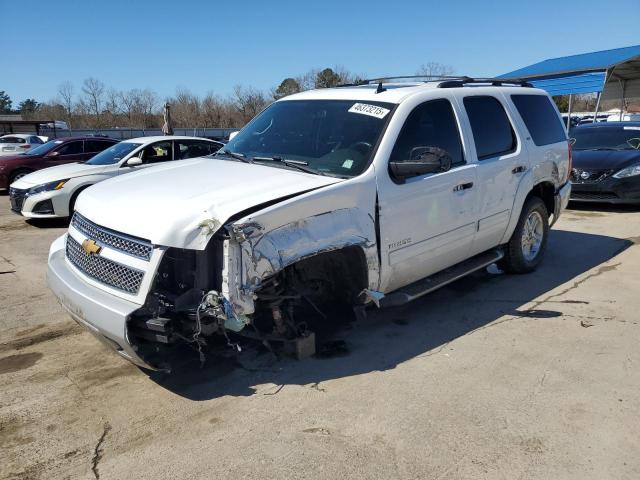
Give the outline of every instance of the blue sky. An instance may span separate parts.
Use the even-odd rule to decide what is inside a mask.
[[[348,1],[200,1],[82,0],[36,1],[28,5],[14,0],[0,0],[2,19],[0,38],[4,60],[0,69],[0,89],[10,94],[15,104],[29,96],[41,101],[54,98],[59,83],[69,79],[79,91],[83,79],[92,75],[115,89],[152,88],[162,97],[173,94],[177,87],[185,87],[200,95],[210,91],[222,95],[230,94],[235,83],[265,89],[276,86],[283,78],[303,73],[311,68],[340,65],[352,71],[370,76],[413,74],[420,64],[432,61],[449,64],[460,74],[488,76],[502,73],[551,57],[640,44],[640,0],[519,2],[515,1]]]

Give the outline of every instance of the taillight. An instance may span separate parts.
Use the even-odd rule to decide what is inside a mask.
[[[19,148],[27,149],[31,148],[31,145],[29,144],[24,144],[19,146],[21,147]]]

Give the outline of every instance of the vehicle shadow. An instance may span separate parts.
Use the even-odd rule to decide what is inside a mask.
[[[619,213],[630,212],[640,212],[640,205],[622,204],[591,203],[583,202],[573,202],[573,201],[568,204],[567,208],[571,211],[576,212],[610,212],[614,213],[619,212]]]
[[[484,270],[469,276],[405,306],[381,311],[372,310],[367,319],[359,321],[350,328],[337,331],[334,338],[345,341],[336,350],[336,355],[318,356],[300,361],[285,358],[275,359],[267,350],[263,354],[255,347],[235,358],[209,357],[202,368],[194,354],[170,374],[153,372],[149,378],[159,385],[183,397],[197,401],[223,396],[273,395],[288,385],[306,385],[319,389],[324,381],[376,371],[385,371],[415,357],[427,355],[457,338],[483,327],[505,315],[544,319],[562,316],[563,303],[587,303],[589,299],[579,298],[546,302],[523,308],[527,304],[565,283],[611,259],[632,245],[634,241],[606,236],[560,230],[552,230],[544,261],[536,272],[526,275],[491,274]],[[272,383],[278,387],[264,386]]]
[[[65,228],[69,226],[70,220],[69,218],[30,218],[25,220],[28,224],[37,228],[43,229],[56,228]]]

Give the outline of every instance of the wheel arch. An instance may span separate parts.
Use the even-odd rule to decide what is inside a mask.
[[[544,179],[534,178],[532,170],[528,170],[521,181],[515,197],[509,223],[501,241],[501,244],[508,242],[516,227],[523,207],[528,198],[532,196],[537,196],[542,199],[550,215],[554,214],[556,188],[554,182],[549,179]]]
[[[223,277],[223,293],[231,302],[239,313],[249,314],[253,313],[253,293],[261,288],[264,281],[291,266],[321,261],[336,262],[341,269],[346,266],[355,270],[354,277],[357,288],[376,288],[379,280],[379,271],[374,220],[367,215],[353,208],[344,208],[298,220],[265,232],[262,224],[256,221],[231,225],[225,256],[226,271]]]

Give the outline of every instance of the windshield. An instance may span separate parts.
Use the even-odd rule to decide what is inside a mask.
[[[25,155],[31,156],[34,155],[44,155],[59,145],[64,142],[58,140],[52,140],[33,148],[22,154]]]
[[[143,144],[137,143],[124,142],[116,144],[109,148],[108,148],[97,154],[84,163],[92,165],[109,165],[117,163],[127,155],[138,147]]]
[[[573,149],[578,150],[603,149],[629,150],[638,148],[640,136],[640,126],[621,126],[619,127],[581,128],[576,128],[570,132],[570,136],[576,139]]]
[[[291,160],[310,167],[320,173],[345,177],[356,176],[363,172],[370,162],[375,147],[394,106],[393,104],[378,102],[359,103],[354,101],[332,100],[291,100],[274,103],[248,124],[224,147],[224,151],[243,155],[247,159],[267,165],[285,168],[293,168],[283,162],[270,162],[265,160],[274,159]]]

